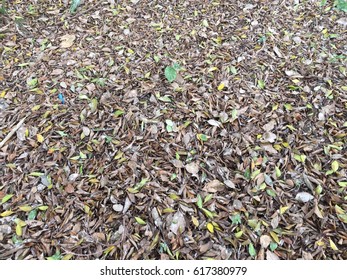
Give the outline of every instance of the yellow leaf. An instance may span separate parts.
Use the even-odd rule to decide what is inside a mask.
[[[147,224],[144,220],[139,217],[135,217],[136,222],[141,225],[146,225]]]
[[[1,217],[6,217],[12,215],[14,212],[10,210],[6,210],[8,211],[4,211],[4,212],[0,214]]]
[[[41,106],[42,105],[37,105],[35,106],[31,109],[33,112],[39,110]]]
[[[276,233],[272,231],[271,230],[270,234],[272,238],[273,238],[275,242],[279,244],[280,241]]]
[[[243,235],[243,231],[242,230],[240,231],[236,233],[235,232],[235,237],[238,238],[239,238]]]
[[[321,240],[319,240],[316,242],[317,246],[320,246],[321,247],[325,245],[325,243]]]
[[[217,89],[220,91],[222,91],[224,89],[225,85],[224,83],[220,83],[220,84]]]
[[[339,250],[333,241],[329,238],[330,247],[335,251]]]
[[[332,162],[331,166],[333,171],[336,172],[339,168],[339,164],[336,160]]]
[[[17,224],[16,227],[16,233],[18,236],[22,236],[22,228],[20,224]]]
[[[6,91],[5,90],[0,93],[0,98],[4,98],[6,94]]]
[[[22,220],[17,218],[15,221],[17,225],[20,225],[22,227],[26,226],[26,222],[22,221]]]
[[[44,141],[44,137],[40,134],[37,134],[37,140],[40,144],[41,143]]]
[[[19,206],[19,209],[25,212],[30,212],[32,209],[32,207],[28,205],[22,205],[24,206]]]
[[[212,72],[218,70],[218,68],[216,67],[211,67],[208,71],[208,72]]]
[[[212,223],[207,223],[207,229],[212,233],[214,233],[214,225],[213,227]]]
[[[199,221],[197,219],[197,217],[196,219],[193,215],[192,217],[192,221],[196,228],[197,227],[199,226]]]
[[[90,207],[88,205],[84,205],[84,210],[86,214],[89,214],[90,212]]]
[[[285,207],[280,207],[280,213],[281,215],[285,213],[290,207],[288,206],[283,206]]]
[[[345,212],[340,206],[336,205],[335,206],[335,210],[337,214],[345,214]]]
[[[212,221],[212,225],[214,226],[214,230],[215,228],[216,230],[221,231],[221,229],[217,223]]]
[[[69,260],[74,256],[72,254],[68,254],[66,255],[61,259],[64,260]]]

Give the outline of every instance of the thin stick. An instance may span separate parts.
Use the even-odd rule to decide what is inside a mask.
[[[6,142],[10,139],[17,130],[21,127],[24,122],[26,118],[25,116],[11,131],[1,142],[0,144],[0,148],[2,148]]]

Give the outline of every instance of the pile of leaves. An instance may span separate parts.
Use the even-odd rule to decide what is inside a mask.
[[[86,1],[7,1],[0,16],[0,259],[316,259],[347,259],[347,175],[346,139],[347,131],[347,31],[346,1],[138,1]]]

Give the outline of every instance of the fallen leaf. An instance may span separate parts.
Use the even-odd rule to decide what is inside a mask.
[[[207,183],[203,189],[204,189],[204,191],[211,193],[216,193],[216,192],[224,190],[224,184],[218,180],[214,179],[216,180],[213,180]]]
[[[68,34],[66,35],[65,35],[60,38],[61,42],[60,47],[63,48],[68,48],[72,46],[76,38],[76,36],[72,34]]]
[[[297,194],[295,198],[297,200],[301,202],[305,203],[313,199],[315,197],[309,193],[305,192],[301,192]]]
[[[199,165],[197,162],[193,162],[188,164],[187,165],[186,163],[185,168],[188,172],[189,173],[193,175],[194,175],[198,174],[199,170],[200,170]]]
[[[179,211],[177,211],[173,217],[170,227],[170,229],[173,233],[177,234],[178,232],[183,233],[185,230],[186,226],[186,222],[183,214]]]
[[[268,247],[272,240],[270,236],[266,235],[262,235],[260,238],[260,242],[261,246],[265,249]]]
[[[269,250],[267,250],[266,253],[266,260],[280,260],[278,256],[274,253]]]

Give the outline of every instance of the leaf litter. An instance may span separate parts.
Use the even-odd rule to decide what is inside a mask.
[[[73,1],[73,7],[65,1],[17,1],[6,5],[7,13],[0,15],[1,66],[0,81],[0,259],[294,259],[347,259],[346,110],[347,106],[345,8],[342,2],[321,1],[259,3],[255,2],[203,1],[94,1]]]

